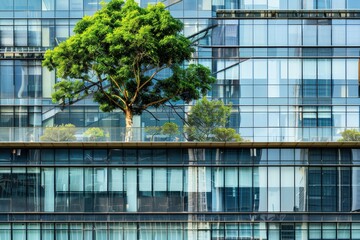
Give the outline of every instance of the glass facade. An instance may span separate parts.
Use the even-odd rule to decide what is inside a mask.
[[[197,143],[130,143],[118,144],[123,138],[119,129],[124,128],[124,116],[119,112],[103,113],[91,99],[82,100],[63,108],[51,102],[52,87],[58,79],[41,64],[45,50],[53,48],[73,34],[73,29],[77,21],[101,8],[100,0],[7,0],[0,3],[0,239],[57,240],[173,239],[360,239],[360,150],[356,143],[322,143],[337,141],[345,129],[360,129],[360,0],[171,0],[163,1],[174,16],[184,23],[183,33],[195,43],[194,61],[209,67],[217,80],[208,94],[209,98],[220,99],[233,107],[228,127],[234,128],[248,142],[217,147],[211,143],[198,147]],[[134,127],[140,129],[136,140],[148,142],[150,138],[142,129],[151,126],[160,126],[166,122],[175,122],[183,128],[183,120],[191,106],[178,101],[175,108],[167,107],[152,109],[134,120]],[[43,127],[72,123],[79,129],[75,133],[77,144],[38,143]],[[82,134],[88,127],[102,127],[107,131],[106,143],[78,143],[86,140]],[[135,0],[143,7],[161,0]],[[168,141],[167,136],[154,136],[163,141]],[[36,143],[17,143],[27,141]]]
[[[292,141],[337,141],[344,129],[360,129],[359,110],[360,103],[359,98],[360,6],[357,0],[195,0],[184,0],[182,1],[165,1],[172,14],[184,22],[184,34],[193,40],[196,49],[194,61],[209,67],[218,80],[207,97],[221,100],[232,105],[233,110],[229,125],[249,141],[287,142]],[[83,16],[92,14],[101,7],[98,0],[42,0],[30,1],[10,0],[0,6],[0,108],[1,116],[0,127],[39,127],[71,123],[78,127],[124,127],[123,115],[119,112],[102,113],[90,99],[77,102],[76,105],[61,109],[50,101],[52,87],[57,80],[54,73],[40,66],[44,51],[55,46],[73,34],[72,30],[79,19]],[[137,127],[158,126],[168,121],[175,121],[182,127],[188,106],[178,103],[178,109],[167,107],[143,114],[135,123]],[[243,11],[247,14],[224,17],[219,12],[230,10]],[[157,1],[136,0],[142,7]],[[146,140],[144,133],[141,139]]]
[[[310,147],[282,146],[268,148],[232,146],[199,148],[181,147],[181,143],[175,144],[176,148],[164,147],[160,144],[140,145],[135,148],[93,148],[96,144],[88,144],[81,148],[64,148],[59,146],[36,148],[23,145],[17,149],[1,148],[0,161],[0,238],[7,239],[210,239],[360,239],[360,219],[357,213],[360,209],[359,199],[360,185],[360,149],[354,148],[314,146]]]

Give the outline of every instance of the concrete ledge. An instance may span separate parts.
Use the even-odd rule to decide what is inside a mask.
[[[360,148],[360,142],[4,142],[0,144],[0,148]]]

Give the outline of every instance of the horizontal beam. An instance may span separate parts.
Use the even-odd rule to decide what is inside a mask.
[[[234,213],[228,212],[204,212],[200,213],[180,212],[151,212],[147,213],[143,212],[135,212],[131,213],[127,212],[121,212],[115,213],[111,212],[95,213],[94,212],[82,213],[67,212],[62,213],[54,212],[50,213],[34,212],[32,213],[26,212],[24,213],[0,213],[0,222],[3,223],[15,222],[17,223],[22,222],[26,223],[31,222],[46,222],[50,223],[55,222],[83,222],[87,223],[96,222],[137,222],[141,223],[150,222],[172,222],[176,223],[203,222],[211,222],[215,223],[222,222],[287,222],[301,223],[306,222],[344,222],[342,223],[356,222],[360,222],[360,214],[357,212],[348,213],[342,212],[324,212],[320,213],[302,212],[273,212],[269,213],[259,212],[238,212]]]
[[[0,148],[12,148],[16,149],[27,148],[35,148],[39,149],[48,148],[91,148],[89,149],[98,148],[134,148],[138,149],[145,148],[185,148],[235,148],[360,148],[360,142],[2,142],[0,144]]]
[[[245,10],[235,9],[237,10],[229,9],[221,9],[216,12],[217,18],[222,19],[360,19],[360,11],[356,10]]]

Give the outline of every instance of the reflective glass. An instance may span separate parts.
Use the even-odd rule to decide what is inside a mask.
[[[57,0],[55,1],[56,5],[56,10],[68,10],[69,8],[69,0]]]
[[[42,0],[30,0],[32,1],[28,1],[28,9],[31,10],[41,10],[42,6]],[[16,0],[15,1],[16,3]]]
[[[360,9],[360,2],[356,0],[347,0],[347,9]]]

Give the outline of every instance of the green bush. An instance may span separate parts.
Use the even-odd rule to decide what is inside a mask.
[[[100,140],[104,139],[104,138],[109,136],[109,134],[106,134],[103,129],[96,127],[91,127],[93,128],[88,128],[84,133],[83,135],[89,139],[89,140],[93,141]]]
[[[157,126],[147,126],[149,127],[145,127],[145,132],[150,135],[150,141],[153,141],[154,140],[154,136],[160,134],[161,132],[161,127]]]
[[[235,142],[239,142],[243,141],[243,140],[240,135],[241,134],[236,133],[235,129],[229,128],[217,128],[212,131],[213,135],[213,140],[216,141],[222,141],[229,142],[227,141]]]
[[[236,133],[235,129],[230,128],[226,128],[231,112],[231,105],[227,106],[220,100],[213,100],[209,101],[206,97],[198,101],[191,109],[189,113],[187,121],[187,125],[185,129],[186,134],[189,141],[243,141],[239,134]]]
[[[168,138],[168,140],[180,133],[179,130],[179,128],[177,124],[172,122],[167,122],[161,126],[151,126],[145,127],[145,131],[149,136],[150,134],[150,141],[153,141],[156,134],[157,135],[166,135]]]
[[[349,129],[347,130],[346,130],[342,132],[341,131],[342,138],[337,141],[343,142],[348,141],[360,141],[360,132],[358,130],[354,129]]]
[[[75,135],[76,129],[74,125],[72,124],[63,124],[61,125],[57,125],[50,127],[46,127],[42,136],[40,136],[40,140],[43,141],[51,141],[55,142],[66,141],[75,141],[76,139]]]
[[[195,103],[191,109],[188,116],[187,123],[185,130],[190,141],[212,141],[212,131],[217,128],[224,128],[227,123],[231,113],[231,106],[225,106],[221,100],[212,100],[210,101],[205,97]]]
[[[168,138],[170,138],[174,137],[179,134],[179,128],[177,124],[172,122],[168,122],[164,124],[161,128],[161,133],[168,136]]]

